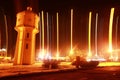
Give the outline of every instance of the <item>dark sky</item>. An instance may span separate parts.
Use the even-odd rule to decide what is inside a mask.
[[[91,11],[93,12],[92,19],[92,42],[91,40],[92,45],[92,49],[94,49],[94,41],[95,35],[94,37],[95,31],[95,14],[97,13],[99,14],[98,25],[98,43],[99,47],[97,47],[101,50],[103,45],[106,44],[107,46],[108,42],[108,32],[109,20],[110,8],[115,7],[115,15],[113,24],[114,28],[113,33],[114,38],[113,41],[115,40],[115,28],[116,18],[119,14],[120,16],[120,1],[118,0],[1,0],[0,3],[0,9],[1,7],[0,14],[1,19],[0,24],[0,29],[3,35],[5,28],[4,29],[1,27],[5,27],[4,23],[4,19],[2,15],[3,13],[6,14],[7,18],[8,29],[9,37],[9,55],[14,53],[16,39],[17,33],[14,29],[16,21],[16,13],[27,9],[26,8],[27,6],[31,6],[32,7],[34,12],[38,14],[39,11],[40,13],[42,9],[44,12],[48,12],[50,16],[50,20],[54,19],[53,20],[53,22],[51,22],[52,30],[52,40],[51,38],[52,49],[56,50],[56,21],[56,12],[59,12],[59,23],[60,29],[59,27],[60,41],[60,51],[64,53],[67,53],[67,51],[70,47],[70,9],[73,8],[74,10],[74,18],[73,27],[74,25],[73,32],[73,46],[74,46],[82,50],[87,50],[88,43],[87,39],[88,39],[87,33],[88,35],[88,19],[89,11]],[[4,46],[5,42],[5,38],[2,34],[3,41],[2,39],[2,47],[6,47]],[[39,34],[37,34],[36,43],[38,44],[39,42]],[[120,38],[118,35],[118,39],[119,45],[120,47]],[[118,28],[118,34],[120,34],[120,28]],[[40,45],[36,45],[36,49],[40,47]],[[46,45],[46,37],[45,38],[45,47]],[[46,35],[46,33],[44,34]],[[119,21],[120,23],[120,20]],[[45,24],[46,26],[46,23]],[[120,24],[119,25],[120,27]],[[46,27],[45,28],[46,30]]]

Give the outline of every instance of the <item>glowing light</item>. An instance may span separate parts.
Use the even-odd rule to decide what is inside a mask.
[[[73,34],[73,9],[71,9],[71,50],[72,52],[72,48],[73,44],[72,42]]]
[[[92,12],[89,12],[89,21],[88,34],[88,46],[89,52],[88,53],[88,57],[92,56],[91,51],[91,22]]]
[[[46,58],[45,57],[46,50],[43,49],[39,52],[38,57],[38,58],[42,60]]]
[[[114,52],[120,52],[120,49],[114,49],[116,50],[111,50]]]
[[[4,48],[0,49],[0,51],[7,51],[5,50],[7,49]]]
[[[3,49],[0,49],[0,58],[5,58],[7,54],[7,52],[5,48],[1,48]]]
[[[119,57],[118,54],[120,51],[120,49],[116,49],[112,50],[111,54],[112,52],[112,57],[108,58],[113,61],[118,61]]]
[[[73,55],[74,51],[73,53],[73,49],[70,50],[70,55]]]
[[[45,57],[45,59],[48,59],[46,60],[50,59],[49,60],[52,59],[51,54],[49,53],[47,53]]]
[[[109,27],[109,46],[110,58],[113,58],[112,51],[112,27],[114,14],[114,8],[111,8],[110,16]]]
[[[98,61],[103,62],[101,61],[105,61],[107,60],[103,58],[98,56],[94,56],[96,57],[87,58],[86,61]]]
[[[4,59],[11,60],[11,57],[4,57]]]
[[[56,57],[57,60],[59,60],[59,52],[57,52]]]
[[[57,21],[57,58],[59,55],[59,24],[58,21],[59,23],[58,13],[58,11],[56,15]]]
[[[120,62],[99,62],[101,63],[97,66],[120,66]]]
[[[42,48],[44,51],[44,14],[42,10]]]
[[[115,55],[115,57],[113,61],[118,61],[119,58],[118,55]]]

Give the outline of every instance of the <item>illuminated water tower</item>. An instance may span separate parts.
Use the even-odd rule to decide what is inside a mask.
[[[33,12],[32,13],[32,9],[31,7],[27,7],[27,10],[25,11],[19,12],[16,17],[17,17],[15,29],[18,33],[17,38],[16,46],[15,51],[14,60],[13,64],[16,65],[29,65],[34,63],[35,59],[35,37],[36,33],[37,33],[39,32],[38,27],[38,23],[39,19],[38,15]]]

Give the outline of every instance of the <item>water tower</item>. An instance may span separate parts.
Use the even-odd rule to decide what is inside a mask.
[[[27,65],[34,64],[35,60],[35,37],[38,32],[39,32],[38,27],[39,18],[38,15],[33,12],[31,7],[27,7],[27,10],[17,13],[16,18],[17,16],[15,30],[18,32],[17,37],[16,45],[15,50],[14,60],[13,64],[16,65]]]

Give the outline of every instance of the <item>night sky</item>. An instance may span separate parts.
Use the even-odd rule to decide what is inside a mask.
[[[91,42],[92,46],[92,50],[94,50],[95,40],[94,42],[95,36],[95,14],[97,13],[99,14],[98,19],[98,50],[101,50],[107,47],[108,47],[108,33],[110,8],[115,7],[115,11],[113,25],[113,45],[115,42],[115,33],[116,19],[120,14],[120,1],[118,0],[69,0],[26,0],[1,0],[0,3],[0,30],[2,34],[2,46],[0,47],[6,47],[5,44],[5,28],[3,14],[6,14],[7,20],[8,29],[9,37],[8,56],[12,55],[13,57],[14,53],[16,40],[17,33],[14,29],[16,22],[16,14],[21,11],[26,10],[27,5],[32,7],[34,12],[38,14],[40,12],[43,10],[45,13],[45,15],[47,11],[49,14],[49,23],[51,27],[51,48],[52,52],[56,51],[56,12],[59,12],[59,25],[60,47],[60,53],[61,51],[62,55],[66,55],[66,54],[70,48],[70,13],[71,7],[74,11],[74,14],[73,19],[74,17],[73,26],[73,46],[78,49],[83,50],[88,50],[88,22],[89,12],[92,11],[92,24],[91,35],[92,37]],[[118,30],[118,45],[120,48],[120,35],[119,37],[120,31],[120,21],[119,19]],[[39,44],[39,34],[37,34],[36,41],[36,50],[39,49],[40,45]],[[46,48],[47,40],[46,35],[47,37],[46,30],[46,19],[45,20],[45,46]],[[46,15],[44,17],[46,18]]]

